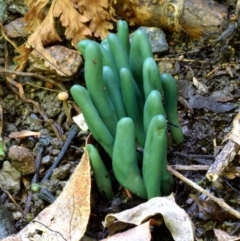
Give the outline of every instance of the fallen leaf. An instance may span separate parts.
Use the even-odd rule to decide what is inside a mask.
[[[60,195],[53,204],[46,208],[31,222],[17,234],[4,239],[1,241],[28,241],[33,240],[50,241],[79,241],[83,236],[86,230],[90,214],[90,191],[91,187],[90,166],[87,152],[85,151],[80,162]]]
[[[111,21],[113,19],[114,11],[112,5],[116,0],[107,1],[109,0],[103,0],[99,1],[93,0],[53,0],[50,8],[46,16],[43,21],[42,12],[46,3],[46,0],[38,0],[36,3],[31,0],[26,0],[31,7],[30,11],[26,14],[25,19],[27,22],[27,30],[31,32],[34,28],[34,32],[29,36],[27,41],[18,48],[19,56],[15,60],[17,61],[18,65],[15,70],[22,71],[26,66],[30,52],[34,49],[38,54],[40,59],[44,59],[51,63],[51,67],[54,69],[59,70],[57,62],[43,47],[61,41],[61,39],[57,32],[54,19],[59,18],[62,25],[65,29],[65,35],[67,39],[71,41],[72,45],[75,47],[80,40],[92,35],[92,32],[97,37],[105,38],[109,32],[108,30],[113,28]],[[89,21],[89,26],[85,25]]]
[[[79,41],[87,36],[91,36],[92,34],[90,30],[84,23],[88,22],[90,20],[88,16],[86,15],[82,15],[74,8],[73,1],[69,0],[55,0],[55,6],[52,2],[53,7],[52,12],[53,10],[53,17],[59,17],[62,24],[65,28],[65,35],[68,40],[71,40],[72,46],[76,46]],[[89,3],[87,1],[86,5],[89,7]],[[95,4],[97,5],[99,4],[98,0]],[[83,0],[78,0],[79,3]],[[90,7],[91,11],[93,10]]]
[[[214,233],[218,241],[235,241],[240,240],[240,238],[238,238],[235,236],[231,236],[225,232],[221,230],[217,229],[214,229]]]
[[[27,32],[28,33],[32,33],[41,23],[45,17],[44,11],[44,7],[46,6],[49,1],[47,0],[36,0],[38,1],[30,0],[25,0],[25,4],[27,5],[30,10],[28,11],[24,17],[24,21],[26,22],[25,29]]]
[[[105,38],[108,34],[109,33],[108,29],[113,29],[113,24],[109,21],[111,21],[111,17],[108,10],[110,8],[111,4],[109,4],[109,0],[81,0],[77,1],[77,2],[80,13],[81,11],[85,17],[86,16],[90,21],[89,27],[94,34],[95,37],[101,37],[101,39]]]
[[[22,71],[25,67],[27,63],[29,55],[33,49],[39,54],[42,59],[47,59],[51,64],[52,62],[52,68],[56,68],[54,67],[58,65],[57,64],[54,58],[45,50],[44,45],[48,45],[49,43],[62,41],[58,34],[56,29],[52,10],[51,11],[51,7],[46,17],[42,23],[35,29],[34,33],[29,36],[27,42],[22,45],[18,48],[19,56],[15,58],[16,61],[18,65],[15,69],[15,70],[20,71]]]
[[[205,108],[213,112],[218,113],[223,113],[231,111],[235,109],[236,109],[236,105],[233,103],[225,103],[225,104],[217,102],[214,98],[209,96],[204,96],[196,95],[192,97],[191,97],[189,101],[189,105],[194,109],[201,109]]]
[[[168,196],[170,197],[159,197],[153,198],[146,202],[131,209],[127,210],[120,213],[107,215],[104,222],[104,226],[108,228],[110,235],[120,231],[130,225],[128,224],[140,225],[147,220],[157,215],[161,214],[165,223],[167,227],[171,233],[175,241],[190,241],[194,240],[194,230],[190,219],[186,212],[177,205],[174,200],[173,195]]]
[[[15,60],[17,61],[18,65],[15,70],[21,71],[24,69],[27,63],[30,52],[34,49],[39,56],[39,58],[47,60],[51,63],[51,68],[58,70],[57,65],[58,67],[57,61],[51,56],[47,50],[45,50],[44,46],[61,41],[61,39],[57,32],[55,25],[55,18],[60,16],[60,20],[65,28],[65,34],[67,39],[71,40],[73,46],[76,46],[77,42],[86,37],[91,35],[91,30],[83,24],[89,20],[82,15],[75,9],[72,0],[53,0],[50,8],[45,18],[42,22],[28,38],[27,42],[22,45],[18,48],[19,56]]]
[[[150,241],[151,239],[150,226],[150,222],[152,221],[148,221],[134,228],[128,230],[124,232],[119,233],[109,237],[107,239],[103,239],[103,241],[141,241]]]

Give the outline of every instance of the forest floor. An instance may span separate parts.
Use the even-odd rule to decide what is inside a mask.
[[[211,182],[206,178],[207,166],[211,165],[224,146],[223,139],[231,130],[232,121],[240,111],[240,65],[239,32],[237,28],[230,38],[217,42],[205,40],[191,40],[185,33],[166,33],[169,49],[160,55],[155,53],[155,60],[159,65],[161,71],[167,71],[177,79],[179,100],[178,105],[179,119],[183,129],[184,141],[180,146],[169,145],[168,158],[169,165],[193,166],[188,170],[182,170],[178,167],[179,172],[215,196],[220,198],[234,209],[239,211],[240,197],[240,191],[239,172],[230,171],[221,176],[216,182]],[[58,155],[61,150],[72,123],[67,120],[62,103],[56,98],[59,91],[49,86],[49,84],[31,76],[19,76],[14,80],[22,85],[27,98],[39,103],[42,107],[49,119],[56,122],[58,131],[61,130],[65,138],[59,139],[52,128],[52,123],[46,123],[32,103],[22,100],[16,95],[17,89],[10,83],[6,83],[5,75],[0,76],[0,102],[2,110],[2,137],[6,145],[7,151],[12,146],[20,146],[28,148],[37,158],[39,143],[45,143],[43,155],[45,162],[39,170],[39,180],[43,177],[52,160]],[[205,195],[201,193],[175,176],[175,185],[173,190],[177,204],[187,212],[192,221],[195,228],[195,240],[219,240],[214,233],[214,229],[222,230],[231,236],[240,236],[240,223],[238,219],[228,213]],[[30,205],[27,201],[29,188],[34,173],[26,176],[21,176],[20,187],[9,191],[8,195],[4,192],[4,188],[0,189],[1,197],[8,210],[14,214],[14,224],[19,232],[27,223],[49,204],[34,194]],[[106,239],[106,231],[101,224],[107,213],[119,212],[144,202],[136,198],[129,199],[127,203],[120,202],[125,194],[116,185],[114,192],[114,204],[108,202],[100,196],[93,181],[92,196],[92,212],[86,234],[94,240]],[[46,184],[54,195],[58,195],[82,157],[83,149],[88,133],[80,132],[73,139],[63,158],[61,164],[64,168],[60,170],[55,179]],[[74,79],[62,83],[68,92],[73,84],[78,83],[84,84],[83,69],[83,63],[78,74]],[[36,135],[23,138],[10,138],[9,134],[22,130],[29,130],[41,133],[40,138]],[[12,58],[14,54],[9,44],[2,41],[5,55],[1,57],[2,68],[5,62]],[[156,228],[152,231],[153,236],[152,240],[160,240],[159,233],[165,228]],[[229,165],[239,169],[240,159],[238,154]],[[0,164],[0,170],[3,169],[4,162],[10,160],[8,151]],[[10,195],[26,214],[19,214],[19,208],[14,205]],[[68,105],[73,106],[73,101],[70,96]],[[76,112],[72,107],[71,116],[75,116]],[[173,240],[166,234],[169,240]]]

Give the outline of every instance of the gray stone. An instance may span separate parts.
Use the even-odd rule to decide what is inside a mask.
[[[21,175],[19,171],[13,167],[9,161],[5,161],[1,170],[0,171],[0,184],[2,185],[3,189],[8,191],[12,193],[16,193],[19,192],[20,188],[20,181]]]
[[[23,175],[27,175],[35,172],[36,168],[35,160],[33,155],[31,151],[28,148],[20,146],[14,146],[16,145],[9,147],[8,155],[14,167]]]
[[[8,6],[8,11],[12,12],[13,13],[18,13],[22,15],[25,15],[27,13],[28,9],[25,3],[25,1],[21,0],[2,0],[5,1]]]
[[[68,163],[66,164],[54,169],[53,172],[52,176],[51,174],[51,179],[55,180],[54,179],[62,180],[66,179],[69,175],[71,166],[72,165]]]
[[[5,2],[5,0],[0,0],[0,22],[3,23],[6,21],[8,16],[7,11],[7,6]]]
[[[14,221],[12,213],[5,208],[3,204],[0,203],[0,239],[3,239],[12,234],[17,233],[17,231],[14,225]]]

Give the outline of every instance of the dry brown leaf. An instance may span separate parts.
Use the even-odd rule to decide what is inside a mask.
[[[75,47],[76,45],[81,39],[86,38],[86,36],[91,36],[91,32],[89,28],[85,25],[82,23],[86,23],[89,19],[88,16],[84,15],[85,16],[82,15],[74,8],[73,3],[71,0],[56,0],[56,3],[53,10],[53,16],[56,17],[60,17],[60,20],[62,24],[66,29],[65,31],[65,35],[67,39],[71,40],[72,45]],[[91,11],[93,10],[90,7]],[[97,1],[96,6],[98,3]]]
[[[148,221],[134,228],[128,230],[124,232],[119,233],[109,237],[107,239],[103,239],[103,241],[141,241],[149,241],[151,240],[150,223],[152,221]]]
[[[130,224],[139,225],[141,224],[150,218],[160,214],[162,216],[167,227],[171,233],[175,241],[194,241],[194,230],[190,219],[186,212],[182,209],[176,204],[172,195],[168,197],[159,197],[153,198],[146,202],[131,209],[123,211],[123,212],[115,214],[111,214],[107,215],[104,222],[104,226],[108,228],[111,235],[125,228]]]
[[[90,21],[90,23],[89,27],[94,34],[95,37],[101,37],[101,39],[105,38],[108,34],[109,32],[108,30],[113,28],[113,24],[110,22],[111,18],[111,17],[108,10],[111,9],[112,12],[112,8],[110,8],[110,5],[108,0],[75,0],[75,3],[77,3],[79,11],[83,13],[83,15],[87,17]]]
[[[46,59],[50,62],[53,69],[57,69],[56,67],[58,66],[55,59],[44,49],[44,46],[55,43],[61,41],[61,39],[56,30],[55,25],[55,19],[53,18],[60,17],[61,24],[66,28],[65,33],[67,39],[71,40],[73,46],[77,45],[77,42],[84,38],[91,35],[91,31],[88,27],[83,24],[89,19],[83,16],[75,9],[71,0],[53,0],[53,1],[46,17],[42,23],[35,30],[29,37],[26,43],[19,47],[18,51],[20,55],[14,59],[17,61],[18,65],[16,69],[18,71],[22,71],[25,67],[27,63],[30,52],[34,49],[38,54],[40,59]]]
[[[90,191],[91,187],[90,166],[87,152],[85,151],[80,163],[77,167],[60,195],[53,204],[43,210],[36,218],[17,234],[6,238],[1,241],[29,241],[33,240],[50,241],[64,241],[68,240],[75,241],[79,241],[85,233],[90,214]]]
[[[47,0],[36,0],[38,1],[30,0],[25,0],[26,5],[28,6],[30,10],[29,11],[24,17],[24,21],[26,22],[25,29],[27,33],[32,33],[41,23],[45,17],[44,11],[44,8],[49,1]]]
[[[40,26],[38,26],[34,33],[30,35],[26,43],[22,45],[18,48],[18,52],[21,54],[15,59],[17,61],[18,65],[16,68],[17,71],[22,71],[25,67],[27,63],[29,55],[33,49],[39,54],[41,58],[44,58],[48,60],[53,65],[53,69],[57,64],[54,58],[45,50],[43,46],[53,42],[57,42],[61,41],[61,40],[55,28],[55,24],[53,15],[52,14],[52,10],[54,5],[52,4],[50,9],[46,17]]]

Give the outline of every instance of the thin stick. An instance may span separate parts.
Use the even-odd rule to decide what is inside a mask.
[[[239,112],[233,121],[233,126],[231,130],[226,137],[225,137],[223,141],[227,141],[223,149],[220,153],[216,158],[214,162],[210,167],[206,175],[207,179],[213,182],[217,180],[224,170],[234,158],[235,156],[238,152],[240,148],[240,112]]]
[[[171,165],[171,166],[174,170],[183,171],[206,171],[208,170],[210,166],[208,165]],[[228,173],[229,172],[230,172],[237,176],[240,176],[240,167],[228,166],[230,167],[226,167],[225,171],[224,169],[224,174]]]
[[[21,207],[14,199],[12,196],[7,190],[3,189],[2,185],[0,183],[0,187],[4,193],[6,193],[10,199],[15,205],[22,214],[24,214],[24,212]]]
[[[240,213],[231,207],[223,201],[223,199],[215,197],[215,196],[208,192],[204,189],[189,179],[185,177],[181,174],[175,170],[170,166],[168,166],[167,169],[174,175],[186,183],[191,186],[198,191],[204,194],[214,201],[215,202],[221,207],[225,210],[233,215],[239,219],[240,219]]]

